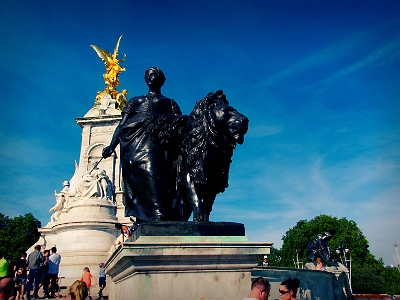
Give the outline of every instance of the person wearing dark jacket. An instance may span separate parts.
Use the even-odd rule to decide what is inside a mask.
[[[35,249],[32,253],[29,254],[28,259],[28,269],[29,267],[28,283],[26,287],[27,297],[27,299],[30,299],[30,290],[32,286],[33,282],[34,284],[34,291],[33,298],[36,299],[38,298],[38,294],[40,279],[40,268],[43,264],[44,260],[43,254],[40,252],[41,248],[41,246],[36,244]]]

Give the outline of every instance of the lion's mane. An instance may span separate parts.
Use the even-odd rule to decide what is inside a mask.
[[[218,193],[223,192],[228,185],[228,176],[231,159],[235,145],[232,144],[217,134],[214,129],[214,122],[213,117],[210,111],[220,104],[229,104],[222,90],[219,90],[214,93],[210,92],[204,99],[197,101],[189,119],[189,127],[183,145],[182,152],[186,158],[184,168],[190,176],[192,180],[198,187],[203,186],[208,186],[202,190],[203,197],[205,193],[215,196]]]

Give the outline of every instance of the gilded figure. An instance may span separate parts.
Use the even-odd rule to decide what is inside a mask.
[[[89,45],[93,48],[104,63],[106,68],[106,72],[103,76],[106,86],[104,92],[99,92],[97,97],[95,101],[97,101],[105,94],[111,95],[112,99],[117,100],[118,95],[122,94],[121,101],[121,105],[117,104],[116,108],[122,111],[124,105],[122,104],[124,95],[128,94],[126,89],[121,93],[118,92],[116,88],[120,83],[119,78],[120,73],[127,70],[121,66],[120,63],[126,61],[126,55],[120,60],[118,57],[118,51],[119,45],[123,35],[121,35],[118,40],[115,48],[113,53],[110,53],[109,51],[101,49],[93,44]]]

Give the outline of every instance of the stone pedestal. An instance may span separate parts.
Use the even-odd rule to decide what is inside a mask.
[[[134,300],[145,299],[183,299],[187,300],[196,299],[241,299],[247,295],[250,289],[251,270],[257,265],[258,258],[269,253],[272,242],[258,243],[250,243],[244,235],[244,224],[228,223],[158,222],[142,223],[133,237],[134,241],[119,246],[107,261],[106,266],[107,273],[111,278],[109,286],[109,299],[130,299]],[[175,235],[166,235],[173,231]],[[226,235],[218,235],[221,231]]]
[[[82,177],[85,173],[93,168],[93,165],[100,161],[96,168],[104,170],[114,185],[115,191],[115,200],[117,204],[117,216],[123,223],[125,212],[125,208],[123,204],[123,199],[122,178],[119,155],[119,144],[116,148],[113,154],[109,158],[101,160],[102,156],[102,151],[104,147],[108,146],[111,141],[114,132],[121,118],[120,111],[112,110],[113,114],[107,115],[99,115],[98,110],[92,108],[85,116],[84,118],[77,118],[75,119],[78,125],[82,127],[82,141],[79,162],[79,172],[78,177]],[[125,221],[129,222],[127,218]]]

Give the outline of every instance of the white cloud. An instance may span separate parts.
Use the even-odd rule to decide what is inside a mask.
[[[387,64],[400,57],[400,39],[396,38],[381,45],[382,41],[382,37],[377,35],[377,28],[371,28],[367,30],[356,32],[336,42],[318,50],[312,54],[287,68],[271,76],[267,79],[259,83],[259,86],[265,86],[274,85],[286,78],[293,76],[306,70],[332,63],[337,62],[343,63],[343,60],[347,60],[350,58],[361,58],[328,78],[318,83],[321,84],[338,78],[352,74],[374,64]],[[391,22],[382,24],[376,27],[383,28],[391,25]],[[314,84],[308,87],[310,89],[315,88]]]
[[[323,80],[316,82],[306,88],[309,90],[315,90],[317,86],[327,86],[329,83],[334,82],[350,75],[354,73],[359,72],[366,68],[370,67],[374,67],[381,66],[384,64],[388,64],[399,57],[400,57],[400,39],[396,39],[391,41],[386,44],[381,46],[377,49],[368,53],[363,56],[356,62],[350,65],[335,73],[331,76]]]

